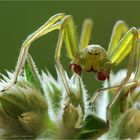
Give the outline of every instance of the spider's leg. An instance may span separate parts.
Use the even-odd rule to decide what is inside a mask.
[[[113,28],[113,30],[110,40],[109,46],[107,52],[109,56],[112,52],[117,46],[119,42],[128,30],[129,30],[128,27],[124,21],[120,20],[118,21],[117,21]]]
[[[116,85],[118,86],[109,87],[105,88],[97,89],[93,95],[90,99],[90,102],[88,103],[93,104],[96,99],[100,94],[106,90],[109,91],[113,89],[115,89],[119,87],[121,85]]]
[[[138,46],[138,33],[137,29],[133,27],[133,28],[130,29],[127,33],[122,39],[116,49],[117,49],[117,50],[116,54],[118,52],[120,53],[116,55],[118,56],[112,56],[112,59],[110,60],[121,61],[118,59],[122,59],[122,57],[125,58],[118,55],[122,55],[123,51],[127,51],[127,47],[129,46],[125,45],[127,46],[123,45],[128,43],[129,42],[130,42],[129,45],[130,45],[129,47],[131,48],[130,51],[129,63],[128,64],[126,77],[124,79],[117,90],[115,95],[113,97],[111,101],[107,107],[107,113],[106,115],[108,127],[109,127],[110,121],[110,112],[112,107],[116,101],[120,96],[120,94],[123,89],[127,83],[131,75],[133,69],[134,63],[137,58],[136,54],[138,53],[136,53]]]
[[[118,85],[114,86],[104,88],[98,89],[97,89],[93,96],[90,98],[90,104],[94,103],[94,102],[98,96],[99,95],[103,93],[103,92],[107,90],[109,94],[110,92],[109,91],[112,91],[113,89],[113,91],[118,89],[120,86],[121,85]],[[133,82],[128,83],[123,87],[126,89],[127,89],[137,86],[137,83],[133,81]]]
[[[123,37],[119,42],[117,46],[113,49],[111,53],[108,54],[108,57],[112,64],[113,63],[118,64],[133,50],[132,47],[136,50],[134,45],[133,47],[132,45],[133,39],[132,39],[134,35],[133,36],[133,32],[137,32],[137,36],[138,36],[138,32],[136,28],[134,27],[132,27]],[[138,43],[138,38],[137,41]]]
[[[138,29],[139,39],[140,37],[140,29]]]
[[[93,26],[93,21],[90,19],[86,19],[83,24],[83,26],[81,35],[80,39],[79,48],[80,50],[87,47],[89,43],[91,36],[91,34]]]
[[[17,81],[18,76],[22,67],[23,66],[26,59],[29,47],[32,42],[38,38],[54,30],[59,29],[60,31],[59,35],[59,39],[57,45],[55,56],[56,62],[58,69],[60,72],[65,88],[68,95],[69,96],[71,96],[71,93],[64,73],[63,68],[60,62],[61,52],[62,45],[64,40],[66,44],[66,47],[69,58],[73,59],[73,58],[78,50],[76,36],[76,34],[73,20],[71,16],[65,16],[65,18],[62,14],[61,19],[61,21],[57,22],[56,21],[57,20],[52,18],[50,19],[55,21],[54,24],[51,24],[51,26],[48,26],[48,24],[45,24],[45,27],[44,25],[40,28],[34,33],[30,36],[28,38],[23,44],[19,57],[17,64],[15,73],[14,78],[12,83],[6,87],[5,87],[3,91],[5,91],[14,85]],[[69,105],[70,101],[70,99],[68,102]],[[60,21],[60,16],[59,19]],[[47,29],[46,27],[47,25]]]
[[[63,19],[62,23],[61,28],[59,35],[58,41],[55,54],[56,65],[60,73],[66,90],[68,94],[69,98],[70,99],[71,95],[72,95],[67,82],[63,68],[60,61],[61,54],[61,50],[63,45],[63,41],[65,41],[66,45],[67,53],[68,51],[68,56],[73,59],[73,58],[78,51],[78,49],[76,37],[76,31],[74,26],[74,22],[73,21],[72,16],[67,16]],[[68,106],[70,102],[70,100],[69,100],[67,104]]]
[[[138,30],[138,35],[139,37],[138,42],[138,46],[136,50],[136,71],[134,79],[134,81],[138,81],[140,77],[140,30]]]
[[[51,17],[46,23],[33,33],[26,39],[22,45],[20,53],[18,59],[17,64],[15,70],[14,76],[11,83],[3,88],[2,92],[6,91],[7,90],[12,87],[12,86],[16,84],[18,76],[23,66],[27,56],[28,50],[32,42],[36,40],[38,38],[52,31],[52,30],[59,29],[60,27],[60,25],[58,21],[59,21],[64,18],[65,14],[61,13],[59,14],[58,14],[54,16]]]

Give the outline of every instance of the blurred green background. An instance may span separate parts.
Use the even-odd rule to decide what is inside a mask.
[[[42,1],[18,2],[14,2],[0,2],[0,72],[5,74],[5,70],[14,70],[20,49],[21,45],[26,38],[30,34],[41,26],[49,17],[58,13],[63,12],[69,14],[73,16],[78,30],[78,34],[80,34],[82,26],[83,20],[86,18],[92,18],[94,21],[94,29],[91,41],[89,42],[99,44],[107,49],[110,38],[112,30],[114,24],[117,20],[121,19],[126,21],[130,27],[132,26],[139,27],[140,23],[140,17],[139,13],[140,7],[140,2],[134,2],[128,1],[124,2],[118,1],[119,2],[103,1],[98,2],[94,1],[62,1]],[[54,64],[54,54],[58,36],[58,31],[55,31],[41,38],[33,43],[31,49],[30,47],[30,52],[38,67],[42,69],[46,68],[55,76],[56,76]],[[100,82],[96,82],[94,77],[94,73],[83,73],[84,82],[88,89],[91,94],[95,89],[100,87],[102,83]],[[71,71],[69,69],[70,60],[67,57],[64,49],[62,57],[63,59],[63,64],[64,68],[68,71],[69,75],[71,75]]]

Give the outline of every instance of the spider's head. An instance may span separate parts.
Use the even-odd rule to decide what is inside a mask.
[[[108,58],[107,53],[105,50],[105,49],[98,45],[91,45],[81,50],[80,51],[75,57],[72,62],[71,65],[71,69],[72,67],[73,71],[79,75],[81,75],[82,70],[87,71],[85,72],[89,72],[94,71],[92,72],[96,73],[96,79],[102,81],[107,80],[105,79],[109,79],[109,76],[111,68],[111,63]]]

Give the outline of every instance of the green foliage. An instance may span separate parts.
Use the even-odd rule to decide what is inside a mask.
[[[51,112],[57,116],[60,111],[62,107],[62,103],[61,103],[63,96],[62,97],[62,92],[61,88],[49,72],[45,73],[46,72],[42,72],[42,82],[43,80],[42,84],[45,92],[45,94],[48,100],[49,108],[50,112]]]
[[[27,60],[25,64],[25,73],[27,81],[29,81],[34,87],[35,88],[39,91],[40,91],[40,93],[44,94],[44,92],[41,84],[40,77],[40,76],[36,67],[30,55],[28,54]]]
[[[77,138],[85,139],[86,138],[92,138],[90,137],[95,138],[98,136],[99,136],[107,131],[107,125],[105,121],[99,118],[93,114],[88,114],[84,120],[83,123],[82,128],[80,133],[79,133]]]
[[[30,55],[28,55],[28,60],[26,61],[25,72],[24,74],[19,76],[17,84],[5,92],[0,95],[0,128],[3,130],[0,134],[0,138],[37,138],[48,139],[60,138],[71,139],[73,138],[78,139],[93,139],[97,138],[106,133],[106,137],[103,139],[116,139],[137,138],[139,135],[140,125],[139,120],[139,116],[140,112],[138,107],[131,109],[134,105],[129,105],[129,100],[125,102],[126,106],[126,111],[123,113],[119,110],[121,105],[119,99],[115,104],[111,113],[111,130],[107,133],[108,129],[107,124],[102,116],[104,116],[105,112],[103,112],[101,108],[107,108],[101,104],[103,103],[107,104],[110,100],[111,96],[106,96],[107,98],[102,97],[106,94],[102,94],[96,104],[94,104],[95,111],[92,110],[93,106],[89,105],[89,97],[81,78],[77,75],[74,74],[70,79],[65,71],[66,78],[70,88],[72,95],[70,102],[68,106],[67,105],[69,98],[64,87],[61,77],[57,69],[57,80],[54,79],[50,72],[45,72],[43,71],[40,75]],[[7,72],[8,76],[7,77],[3,75],[3,80],[1,80],[1,86],[2,86],[10,82],[10,81],[13,76],[13,72]],[[139,96],[139,90],[135,90],[131,99],[135,102],[139,102],[138,98]],[[113,90],[108,92],[113,95],[115,91]],[[98,118],[99,111],[102,118]]]

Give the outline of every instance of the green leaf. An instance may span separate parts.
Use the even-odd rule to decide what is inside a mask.
[[[80,132],[76,137],[76,138],[81,139],[85,139],[90,138],[96,135],[99,131],[100,130],[84,130]]]
[[[58,111],[60,111],[61,106],[61,102],[62,98],[61,90],[56,87],[52,82],[51,85],[53,89],[53,93],[54,92],[53,94],[51,91],[49,93],[51,101],[53,111],[56,112],[57,115]]]
[[[28,82],[29,81],[40,93],[44,94],[44,92],[41,84],[40,77],[38,73],[38,71],[31,56],[28,54],[27,60],[25,64],[25,74]]]
[[[72,93],[71,100],[71,104],[72,102],[73,106],[78,107],[79,104],[82,110],[83,116],[86,112],[88,107],[88,95],[84,85],[82,81],[82,78],[79,76],[75,74],[74,73],[70,80],[68,80],[69,86],[70,84],[70,89]]]
[[[87,115],[84,121],[83,126],[85,128],[88,130],[93,130],[93,129],[97,130],[98,129],[102,129],[106,127],[106,122],[100,118],[99,118],[96,116],[92,114],[88,114],[90,115]]]
[[[108,127],[107,129],[107,125],[105,121],[92,114],[88,114],[90,115],[87,115],[84,121],[82,126],[81,131],[77,136],[77,138],[83,139],[88,138],[95,138],[103,134],[107,131]]]
[[[43,72],[42,71],[42,76],[45,94],[47,98],[48,104],[50,111],[54,113],[57,116],[59,113],[62,107],[62,100],[63,96],[62,94],[61,85],[57,83],[57,82],[49,72],[47,70],[47,73]]]

